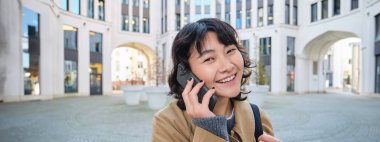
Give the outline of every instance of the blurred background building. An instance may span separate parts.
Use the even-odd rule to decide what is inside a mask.
[[[230,24],[238,30],[240,44],[247,48],[250,58],[263,67],[263,71],[255,70],[256,74],[262,73],[266,79],[261,84],[269,85],[272,94],[278,94],[290,92],[300,93],[323,92],[331,88],[362,94],[380,94],[380,0],[374,0],[188,0],[0,0],[0,7],[0,72],[0,101],[15,101],[37,99],[47,99],[69,95],[82,96],[114,93],[123,85],[167,85],[166,79],[171,67],[171,44],[178,31],[186,24],[208,17],[218,18]],[[257,79],[254,75],[248,83],[256,85]]]

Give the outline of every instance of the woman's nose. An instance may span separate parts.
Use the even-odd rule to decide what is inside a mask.
[[[219,72],[229,72],[233,70],[234,66],[230,60],[231,59],[225,58],[224,59],[220,61],[219,66],[220,64],[219,68]]]

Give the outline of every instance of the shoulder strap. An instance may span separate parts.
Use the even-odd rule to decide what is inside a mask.
[[[262,135],[263,133],[262,125],[261,120],[260,112],[258,106],[254,104],[252,104],[250,103],[254,116],[255,122],[255,132],[254,134],[256,142],[258,142],[258,137]]]

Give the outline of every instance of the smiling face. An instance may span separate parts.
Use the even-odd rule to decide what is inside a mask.
[[[215,32],[206,32],[205,38],[201,52],[202,53],[198,53],[196,49],[192,47],[190,56],[188,60],[192,71],[199,79],[203,80],[208,88],[215,87],[216,91],[216,95],[219,97],[231,98],[235,97],[240,94],[240,89],[244,66],[243,58],[238,48],[234,45],[230,45],[226,46],[219,42],[217,36]]]

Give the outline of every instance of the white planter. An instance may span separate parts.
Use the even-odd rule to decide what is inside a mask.
[[[122,86],[121,88],[123,91],[123,96],[127,105],[138,105],[140,100],[140,96],[143,91],[144,86]]]
[[[147,95],[145,91],[141,91],[140,97],[140,101],[144,101],[144,102],[148,101],[148,99]]]
[[[247,91],[248,90],[252,92],[247,96],[249,102],[257,105],[261,107],[262,106],[263,106],[265,100],[265,96],[268,94],[269,90],[269,86],[265,85],[248,85],[250,86],[245,86]]]
[[[148,86],[150,87],[146,87],[145,90],[146,93],[148,98],[148,104],[150,109],[158,110],[159,109],[163,108],[166,104],[168,98],[167,93],[168,95],[169,90],[168,86]]]

